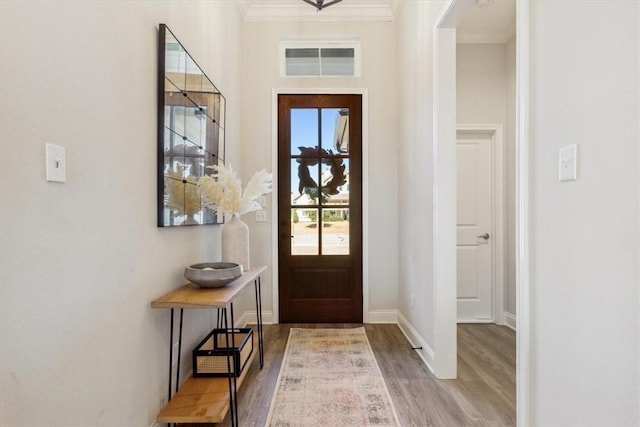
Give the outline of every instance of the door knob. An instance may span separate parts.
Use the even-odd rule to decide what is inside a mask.
[[[481,238],[485,240],[488,240],[490,237],[489,233],[485,233],[482,235],[480,235],[476,237]]]

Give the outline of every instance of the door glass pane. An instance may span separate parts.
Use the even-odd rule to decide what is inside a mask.
[[[321,110],[322,130],[322,148],[325,150],[330,150],[334,153],[347,154],[349,150],[349,108],[326,108]]]
[[[335,209],[323,209],[323,216],[322,245],[322,255],[349,255],[349,208],[337,208]]]
[[[291,239],[291,255],[319,255],[319,250],[318,213],[318,209],[311,209],[295,208],[291,210],[291,233],[293,236]]]
[[[318,109],[314,108],[304,108],[302,109],[291,109],[290,113],[291,127],[290,131],[291,151],[291,155],[300,155],[307,154],[308,150],[301,150],[300,148],[308,147],[310,150],[318,146],[318,131],[319,127],[318,120]]]
[[[349,172],[349,160],[342,158],[324,158],[322,161],[322,204],[349,204],[349,186],[348,182]]]
[[[291,205],[313,205],[318,204],[318,158],[298,158],[291,160]]]

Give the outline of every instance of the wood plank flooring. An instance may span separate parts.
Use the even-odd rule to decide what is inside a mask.
[[[397,325],[378,325],[366,324],[366,332],[403,426],[515,426],[515,333],[506,327],[489,324],[470,324],[458,325],[458,378],[454,380],[437,380],[411,347]],[[265,363],[262,372],[256,359],[239,394],[239,421],[241,426],[263,427],[268,415],[272,394],[276,384],[287,341],[290,327],[354,327],[362,325],[334,324],[282,324],[264,326],[265,347]],[[228,418],[221,425],[229,425]]]

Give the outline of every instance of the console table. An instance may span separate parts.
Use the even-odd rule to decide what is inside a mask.
[[[261,275],[266,269],[264,265],[247,271],[239,278],[222,288],[199,288],[189,284],[169,292],[151,302],[151,308],[171,309],[169,353],[169,379],[168,402],[155,419],[160,423],[221,423],[230,410],[231,426],[238,426],[237,391],[244,379],[255,356],[253,352],[239,378],[231,374],[230,364],[227,356],[227,368],[229,373],[226,377],[206,378],[190,377],[181,388],[179,384],[180,364],[182,341],[183,309],[217,309],[217,318],[216,327],[225,329],[230,356],[235,344],[235,334],[229,332],[234,326],[233,300],[252,283],[254,283],[257,319],[257,331],[253,339],[258,341],[258,350],[261,370],[264,363],[261,286]],[[175,393],[172,397],[173,346],[174,340],[174,309],[180,309]]]

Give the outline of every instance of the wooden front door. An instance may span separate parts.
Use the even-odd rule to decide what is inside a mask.
[[[362,123],[362,97],[358,95],[278,95],[278,146],[279,302],[281,322],[362,322],[362,155],[361,145]]]

